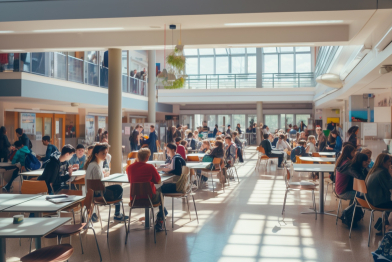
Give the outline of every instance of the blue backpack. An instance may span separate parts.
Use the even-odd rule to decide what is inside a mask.
[[[32,153],[28,153],[27,155],[26,153],[25,165],[26,169],[31,171],[34,170],[40,169],[41,165],[41,164],[38,160]]]

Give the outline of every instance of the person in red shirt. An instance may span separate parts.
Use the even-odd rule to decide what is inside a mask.
[[[177,147],[176,153],[180,155],[185,161],[186,158],[186,151],[184,146],[180,144],[181,140],[182,139],[178,137],[175,139]]]
[[[161,178],[156,168],[152,165],[147,163],[151,154],[149,148],[141,148],[138,153],[137,161],[129,166],[128,165],[127,172],[128,178],[130,183],[140,183],[149,182],[152,190],[153,195],[150,195],[150,198],[153,204],[157,204],[161,202],[161,198],[160,197],[161,193],[160,188],[156,190],[155,184],[161,184]],[[158,215],[157,213],[156,227],[158,231],[164,230],[163,225],[163,220],[162,205],[160,205]],[[167,215],[166,207],[165,209],[165,215]],[[132,201],[132,196],[130,196],[130,200]]]

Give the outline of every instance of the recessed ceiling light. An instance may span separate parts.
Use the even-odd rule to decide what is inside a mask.
[[[341,20],[322,20],[318,21],[292,21],[272,22],[263,22],[243,23],[226,23],[223,25],[228,26],[272,26],[291,25],[301,25],[320,24],[335,24],[342,23],[345,21]]]
[[[3,34],[14,33],[14,31],[0,31],[0,34]]]
[[[60,32],[80,32],[99,31],[114,31],[121,30],[125,29],[121,27],[116,27],[114,28],[82,28],[64,29],[51,29],[37,30],[33,30],[33,32],[41,33]]]
[[[160,28],[161,28],[161,26],[150,26],[150,28],[157,28],[155,29]]]

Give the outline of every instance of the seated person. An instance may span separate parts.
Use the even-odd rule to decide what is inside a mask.
[[[366,180],[367,190],[368,192],[366,196],[370,204],[374,206],[379,208],[383,208],[392,209],[391,193],[392,187],[392,180],[391,175],[392,171],[391,164],[391,158],[388,154],[382,153],[377,158],[373,167],[369,172]]]
[[[186,157],[186,151],[184,147],[185,146],[180,145],[181,138],[178,137],[175,139],[176,143],[176,151],[177,149],[176,153],[178,153],[185,161]]]
[[[188,149],[187,145],[188,145],[187,141],[183,140],[181,140],[180,142],[180,146],[181,144],[185,149],[185,153],[188,154]]]
[[[42,141],[43,145],[47,147],[45,157],[41,157],[37,155],[37,159],[43,162],[44,162],[50,159],[51,154],[57,151],[57,152],[59,151],[58,148],[50,143],[50,136],[44,136],[42,139]]]
[[[212,149],[212,150],[207,151],[206,155],[209,156],[211,156],[213,158],[222,158],[222,160],[223,160],[225,152],[224,151],[224,146],[222,142],[223,141],[216,141],[214,146]],[[221,182],[225,182],[226,174],[226,170],[224,167],[224,171],[222,170],[224,172],[223,177],[220,178]],[[204,176],[202,176],[201,179],[204,183],[205,182],[208,180],[208,177]],[[220,167],[212,167],[212,171],[213,170]],[[201,175],[201,171],[198,170],[198,175]]]
[[[301,140],[298,142],[298,146],[294,148],[291,152],[291,160],[294,164],[296,161],[296,156],[308,156],[308,154],[306,152],[306,147],[305,149],[306,142],[305,140]]]
[[[80,144],[78,144],[76,148],[76,152],[69,161],[69,163],[72,167],[73,165],[74,170],[83,170],[84,165],[86,161],[85,149],[84,145]]]
[[[197,144],[196,140],[193,138],[193,134],[190,132],[191,133],[188,133],[187,139],[188,145],[193,149],[191,150],[196,150]]]
[[[315,136],[311,135],[307,137],[309,138],[308,139],[306,147],[306,153],[310,154],[311,155],[313,154],[311,153],[315,153],[317,152],[316,147],[316,141]]]
[[[269,136],[269,134],[264,134],[263,136],[264,140],[262,142],[261,140],[260,146],[264,148],[265,152],[266,155],[271,158],[271,157],[276,158],[277,156],[278,160],[278,168],[280,168],[282,164],[284,155],[283,152],[280,154],[276,154],[272,153],[272,147],[270,141],[268,140]]]
[[[86,153],[86,158],[88,158],[92,153],[94,146],[92,145],[93,146],[89,146]]]
[[[210,144],[209,140],[204,140],[203,139],[202,144],[198,152],[199,153],[207,153],[210,149]]]
[[[294,128],[292,128],[291,124],[289,125],[290,129],[289,134],[292,135],[296,135],[297,134],[297,130]]]
[[[341,151],[342,147],[342,140],[338,133],[339,132],[335,129],[331,131],[326,142],[327,146],[326,145],[325,151],[333,152],[338,153]]]
[[[279,135],[281,134],[276,134],[276,136],[275,137],[271,136],[273,137],[273,141],[271,143],[272,147],[276,147],[277,143],[279,140]]]
[[[42,175],[37,178],[36,180],[45,181],[48,188],[49,194],[54,194],[61,190],[63,187],[67,189],[69,188],[65,184],[69,179],[72,175],[72,167],[68,162],[72,157],[76,151],[72,145],[67,144],[62,148],[61,152],[54,152],[47,163],[43,172]],[[66,174],[67,170],[69,174]]]
[[[167,173],[170,174],[175,175],[180,177],[182,173],[182,167],[186,165],[185,161],[177,152],[176,154],[177,148],[177,146],[169,143],[166,147],[167,149],[168,160],[166,165],[162,166],[158,169],[158,171],[162,171]],[[176,187],[171,184],[164,184],[161,188],[162,193],[175,193],[176,191],[175,192]]]
[[[20,171],[17,167],[13,172],[13,174],[10,180],[3,188],[4,192],[9,192],[11,188],[13,182],[19,175],[19,171],[22,172],[26,171],[25,166],[25,162],[26,154],[30,154],[30,149],[26,146],[22,144],[21,140],[19,140],[14,143],[14,145],[17,150],[12,160],[12,164],[20,164]]]
[[[161,192],[161,188],[156,189],[155,184],[161,184],[161,178],[156,168],[152,165],[147,163],[150,157],[151,153],[149,148],[141,148],[138,152],[137,161],[132,164],[127,168],[127,172],[128,178],[130,183],[140,183],[149,182],[150,184],[153,195],[150,196],[151,201],[153,204],[157,204],[161,202],[160,194]],[[163,223],[163,216],[161,204],[159,207],[159,211],[157,215],[156,225],[156,229],[159,231],[164,230]],[[132,196],[129,197],[132,203]],[[167,212],[165,208],[165,215]]]
[[[279,134],[278,142],[276,144],[276,149],[279,150],[285,150],[290,151],[292,150],[290,145],[289,144],[285,139],[285,135],[281,134],[280,136]]]
[[[368,169],[369,171],[374,165],[374,163],[372,159],[371,160],[372,155],[372,151],[370,149],[366,148],[362,148],[361,153],[366,154],[368,157],[369,158],[368,161],[369,162]]]
[[[95,146],[92,153],[85,163],[84,168],[86,171],[85,179],[86,183],[86,188],[89,189],[88,184],[88,180],[101,180],[105,177],[109,176],[109,173],[104,174],[100,164],[105,161],[108,151],[109,146],[106,144],[101,144]],[[123,194],[123,189],[121,185],[115,184],[117,185],[112,185],[105,187],[104,198],[108,201],[113,201],[121,199]],[[114,219],[120,221],[126,220],[128,217],[120,213],[121,202],[120,202],[115,205],[115,215]],[[97,215],[93,215],[93,221],[97,221]],[[99,197],[101,193],[95,192],[94,196]]]

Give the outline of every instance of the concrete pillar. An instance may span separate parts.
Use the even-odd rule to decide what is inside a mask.
[[[262,102],[258,102],[256,103],[257,107],[257,120],[256,137],[257,145],[259,145],[260,144],[262,140],[260,127],[260,123],[264,123],[263,114],[263,104]]]
[[[0,102],[0,126],[4,126],[5,124],[5,109],[4,102]],[[9,130],[8,132],[10,132]]]
[[[148,115],[147,119],[149,123],[156,123],[156,51],[154,50],[149,50],[148,53]]]
[[[85,108],[78,108],[79,120],[79,137],[81,138],[85,138],[85,126],[86,120],[85,118],[87,113]]]
[[[110,153],[112,157],[111,164],[111,173],[122,173],[122,49],[108,49],[109,70],[108,79],[108,128],[110,149]]]

